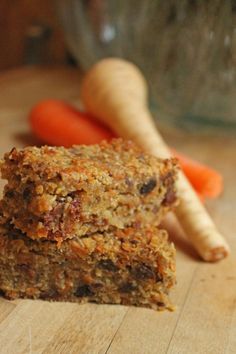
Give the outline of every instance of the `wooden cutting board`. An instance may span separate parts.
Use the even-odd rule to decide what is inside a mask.
[[[158,313],[151,310],[119,306],[91,304],[87,305],[21,300],[11,302],[0,298],[0,354],[34,353],[93,354],[97,353],[122,354],[154,354],[171,353],[190,354],[194,353],[209,354],[236,353],[236,240],[235,236],[236,224],[236,140],[232,137],[202,137],[174,131],[162,131],[170,145],[218,169],[224,175],[225,189],[224,194],[217,200],[206,204],[215,221],[230,243],[232,250],[231,256],[216,264],[208,264],[200,261],[180,230],[176,229],[172,235],[177,248],[177,285],[172,295],[172,300],[177,306],[176,311]],[[37,144],[36,140],[31,136],[27,122],[27,115],[33,104],[44,98],[59,98],[78,104],[80,74],[74,69],[28,68],[0,74],[0,155],[14,146],[20,147],[29,144]]]

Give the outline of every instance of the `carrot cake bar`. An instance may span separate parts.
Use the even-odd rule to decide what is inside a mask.
[[[2,295],[10,299],[23,298],[83,302],[109,303],[147,307],[159,310],[172,308],[168,295],[175,282],[175,250],[173,244],[168,242],[166,232],[155,227],[127,228],[123,230],[116,229],[112,231],[98,232],[88,236],[76,237],[65,240],[60,244],[54,241],[46,240],[32,240],[11,225],[2,223],[0,227],[0,291]]]
[[[135,227],[142,224],[153,224],[158,225],[164,214],[175,205],[176,201],[175,181],[176,177],[176,163],[174,159],[160,159],[145,153],[130,141],[115,139],[111,143],[105,142],[98,145],[88,146],[75,146],[68,149],[61,147],[29,147],[22,149],[14,149],[6,154],[1,164],[2,177],[7,180],[1,205],[5,221],[11,223],[32,239],[44,239],[62,241],[69,238],[80,237],[97,232],[109,231],[113,228]]]

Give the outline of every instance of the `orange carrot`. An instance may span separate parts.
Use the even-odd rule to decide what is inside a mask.
[[[87,114],[79,111],[62,101],[58,100],[45,100],[34,106],[30,114],[29,119],[32,130],[36,136],[46,143],[59,146],[61,145],[68,147],[74,144],[94,144],[98,143],[102,140],[109,140],[116,135],[110,130]]]
[[[205,165],[191,159],[173,149],[172,150],[173,155],[178,158],[181,167],[186,176],[189,180],[196,191],[203,197],[214,198],[218,197],[221,193],[223,189],[223,179],[221,175],[216,171]]]
[[[59,145],[68,147],[74,144],[88,144],[98,143],[102,140],[111,138],[115,136],[108,128],[96,121],[90,116],[77,110],[65,102],[57,100],[47,100],[39,103],[33,108],[30,114],[30,121],[32,129],[36,136],[44,142],[54,145]],[[222,178],[220,174],[206,166],[187,157],[173,149],[172,150],[173,155],[178,158],[181,166],[185,174],[198,194],[200,199],[204,201],[205,197],[213,198],[218,197],[222,190]]]

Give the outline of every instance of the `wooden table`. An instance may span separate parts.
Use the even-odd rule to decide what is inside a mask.
[[[172,299],[177,306],[177,310],[173,313],[167,312],[157,313],[151,310],[119,306],[90,304],[84,305],[23,300],[11,302],[0,298],[0,354],[35,353],[91,354],[100,353],[119,354],[191,353],[209,354],[236,353],[236,241],[235,237],[236,223],[235,205],[236,195],[236,141],[231,137],[201,137],[164,129],[163,133],[171,145],[206,163],[210,164],[223,173],[225,181],[225,190],[220,199],[207,204],[211,214],[231,245],[232,253],[227,259],[216,264],[208,264],[200,261],[180,231],[173,234],[177,249],[177,273],[178,283],[172,295]],[[20,146],[37,143],[30,134],[27,115],[31,106],[42,98],[62,98],[78,104],[79,86],[79,75],[75,69],[39,69],[32,68],[13,71],[0,75],[0,155],[14,146]]]

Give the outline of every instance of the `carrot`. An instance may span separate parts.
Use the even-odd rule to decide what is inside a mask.
[[[32,108],[29,117],[31,128],[35,135],[45,143],[58,146],[62,145],[68,147],[74,144],[93,144],[98,143],[102,140],[109,140],[116,135],[100,123],[94,120],[92,117],[85,113],[79,111],[62,101],[58,100],[43,100]]]
[[[172,156],[168,147],[157,130],[147,106],[147,87],[146,82],[142,74],[135,65],[121,59],[111,58],[107,58],[99,62],[92,67],[85,77],[82,86],[81,97],[87,111],[98,118],[107,125],[120,136],[126,138],[131,139],[147,151],[156,156],[164,158]],[[218,231],[212,220],[187,179],[180,170],[178,175],[177,186],[180,198],[180,202],[175,211],[177,217],[188,237],[202,258],[207,261],[216,261],[223,258],[229,254],[229,246],[223,237]]]
[[[99,143],[101,140],[108,139],[115,136],[108,128],[103,126],[88,115],[77,110],[70,105],[62,101],[56,100],[47,100],[39,103],[32,109],[30,116],[30,121],[32,129],[36,136],[43,141],[52,145],[59,145],[68,147],[74,144],[86,144]],[[218,196],[222,190],[222,177],[215,171],[206,166],[195,161],[172,149],[173,155],[178,158],[181,166],[185,174],[199,195],[200,199],[204,201],[205,197],[209,197],[213,198]]]
[[[193,160],[181,153],[180,153],[173,149],[170,149],[175,157],[178,158],[181,167],[184,173],[191,183],[194,188],[202,197],[215,198],[219,196],[222,192],[223,188],[223,179],[221,175],[216,171],[205,165]]]

